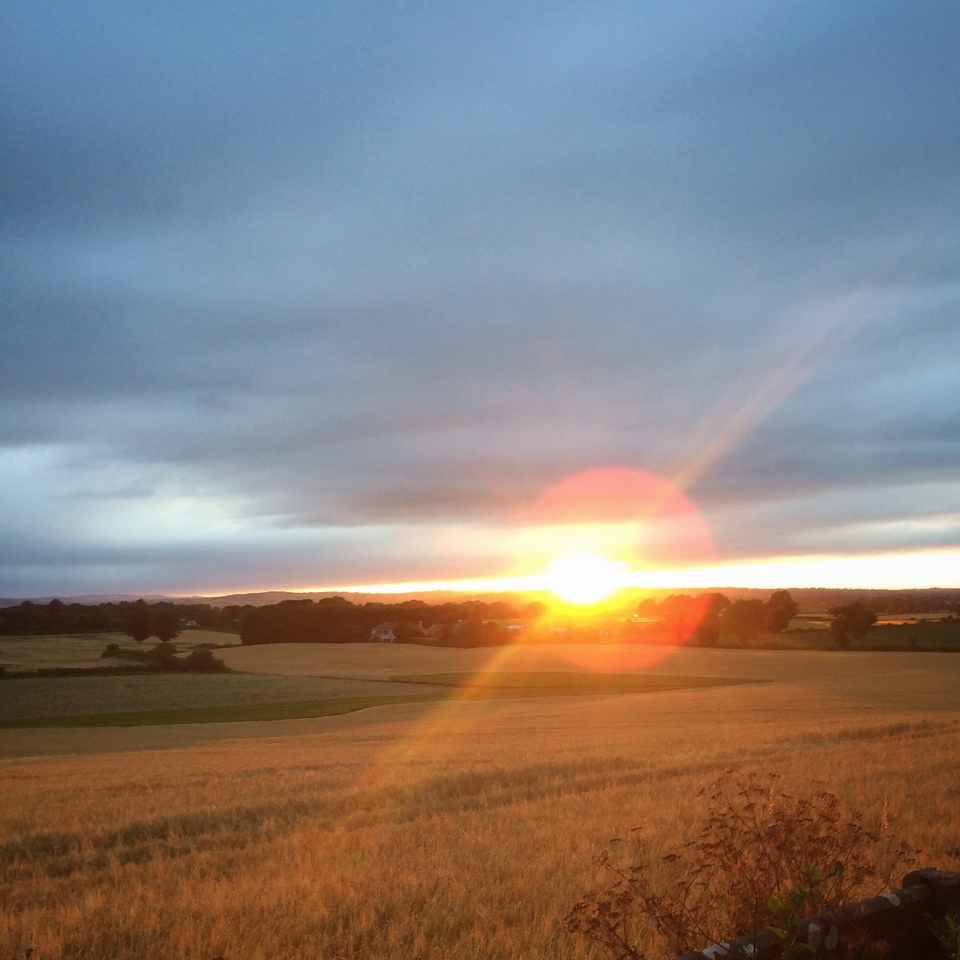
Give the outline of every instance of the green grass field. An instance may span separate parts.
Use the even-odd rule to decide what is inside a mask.
[[[0,681],[0,723],[15,719],[126,713],[165,710],[189,710],[228,707],[260,707],[270,704],[330,700],[361,697],[404,696],[420,693],[436,693],[436,688],[385,681],[372,681],[344,678],[278,676],[231,673],[223,674],[147,674],[56,677],[27,677]]]
[[[263,649],[231,646],[218,651],[240,673],[217,675],[179,675],[163,674],[15,678],[1,681],[0,728],[134,727],[302,719],[335,716],[375,707],[453,699],[465,700],[650,693],[710,686],[726,686],[781,676],[780,656],[797,656],[800,648],[826,658],[818,668],[828,677],[836,647],[825,629],[815,628],[759,638],[754,648],[770,656],[766,676],[756,674],[756,659],[738,680],[738,670],[700,670],[711,661],[698,656],[694,648],[678,649],[664,660],[675,666],[653,672],[635,672],[647,664],[641,644],[620,647],[619,662],[602,666],[563,662],[564,645],[557,645],[545,660],[535,647],[517,647],[507,659],[487,660],[488,653],[407,646],[387,652],[375,645],[271,645]],[[99,658],[107,643],[119,643],[122,649],[143,649],[119,634],[0,638],[0,661],[17,670],[68,667],[128,666],[125,661],[105,661]],[[885,695],[908,704],[909,672],[927,656],[922,649],[960,650],[960,621],[875,627],[844,656],[858,656],[857,650],[909,649],[914,637],[917,650],[885,687]],[[176,644],[182,654],[198,645],[236,641],[236,635],[197,630],[184,633]],[[641,657],[632,667],[622,657]],[[402,672],[387,671],[387,664],[407,669]]]
[[[158,642],[154,637],[139,645],[131,638],[117,632],[105,633],[53,635],[47,636],[0,636],[0,666],[12,671],[26,671],[53,668],[80,668],[105,667],[129,668],[130,663],[122,660],[100,659],[107,645],[117,643],[121,650],[147,650]],[[204,630],[186,630],[173,642],[179,652],[187,654],[201,644],[219,645],[240,643],[236,634]]]
[[[893,624],[879,624],[872,627],[864,638],[852,641],[850,650],[917,650],[960,651],[960,620],[939,622],[921,618],[916,622],[909,622]],[[836,649],[835,642],[828,629],[828,625],[825,621],[822,625],[812,625],[780,634],[765,634],[759,638],[753,646],[778,649]]]
[[[454,698],[479,699],[648,693],[751,682],[735,678],[664,675],[558,673],[488,673],[455,673],[398,677],[394,683],[375,680],[346,681],[338,678],[304,678],[299,682],[287,678],[264,676],[167,676],[28,679],[7,681],[4,689],[12,693],[0,708],[0,729],[59,727],[121,727],[295,719],[334,716],[367,708],[404,703],[420,703]],[[278,696],[287,687],[287,696],[311,686],[326,693],[322,699],[264,702],[263,697]],[[129,705],[130,709],[97,712],[105,693],[112,693]],[[148,704],[169,703],[171,698],[176,702],[194,700],[193,705],[142,709]],[[247,702],[235,702],[238,692]]]

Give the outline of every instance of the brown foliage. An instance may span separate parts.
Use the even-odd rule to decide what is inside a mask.
[[[864,826],[858,810],[845,808],[835,795],[822,791],[798,798],[780,790],[776,775],[738,777],[730,770],[699,794],[709,803],[709,814],[696,836],[652,865],[649,856],[627,863],[607,850],[600,861],[613,874],[613,882],[598,898],[581,900],[564,919],[565,928],[600,944],[614,960],[644,960],[650,949],[674,956],[738,936],[755,935],[767,925],[780,926],[784,901],[800,916],[815,914],[884,890],[911,860],[915,852]]]

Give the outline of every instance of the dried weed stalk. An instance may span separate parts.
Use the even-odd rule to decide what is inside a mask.
[[[794,797],[780,789],[777,775],[738,777],[730,770],[698,795],[707,798],[709,813],[697,835],[653,864],[643,843],[634,835],[640,857],[627,864],[608,850],[600,861],[613,875],[613,883],[596,899],[581,900],[564,918],[564,928],[600,944],[614,960],[645,960],[651,950],[671,957],[738,936],[755,935],[767,926],[782,929],[799,917],[811,915],[881,892],[913,862],[914,851],[864,826],[861,811],[846,808],[833,794],[821,790],[809,796]]]

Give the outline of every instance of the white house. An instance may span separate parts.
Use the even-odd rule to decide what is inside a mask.
[[[370,637],[370,642],[382,642],[393,643],[396,639],[396,632],[397,622],[382,622],[372,629]]]

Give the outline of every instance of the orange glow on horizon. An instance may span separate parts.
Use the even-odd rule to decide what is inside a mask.
[[[890,589],[960,588],[960,548],[880,554],[869,556],[808,556],[753,559],[698,567],[651,569],[621,569],[622,589],[653,589],[704,590],[730,588],[779,589],[789,588]],[[257,590],[281,589],[306,593],[375,593],[390,594],[439,592],[476,593],[510,592],[527,593],[551,592],[544,573],[522,575],[375,583],[343,584],[303,587],[264,587]]]
[[[257,591],[277,589],[303,593],[423,594],[436,592],[550,594],[571,605],[597,604],[625,590],[689,590],[823,588],[878,589],[960,588],[960,547],[862,556],[787,556],[716,562],[712,538],[698,509],[672,482],[645,471],[621,467],[604,467],[576,473],[555,484],[516,517],[515,527],[490,530],[516,557],[512,572],[502,571],[497,575],[433,580],[373,582],[302,587],[259,587]]]

